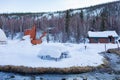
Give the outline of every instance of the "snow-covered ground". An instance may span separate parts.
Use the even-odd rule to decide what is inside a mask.
[[[4,45],[0,45],[0,65],[10,65],[21,66],[36,67],[52,67],[63,68],[77,66],[82,66],[80,67],[89,66],[97,66],[104,63],[103,62],[104,57],[98,54],[100,52],[105,51],[105,45],[105,44],[99,44],[101,43],[95,44],[81,44],[63,43],[49,43],[43,42],[42,44],[38,45],[32,45],[29,40],[19,41],[21,40],[8,40],[8,43]],[[67,51],[70,56],[69,58],[65,58],[58,61],[50,60],[43,60],[39,57],[38,56],[44,53],[45,54],[51,54],[55,55],[58,54],[58,55],[63,52],[65,52]],[[110,44],[106,44],[106,46],[107,49],[112,48],[116,48],[117,46],[117,44],[113,44],[109,43]],[[86,50],[85,48],[86,45]]]
[[[87,78],[87,80],[120,80],[120,72],[119,74],[120,68],[120,62],[119,64],[120,60],[120,56],[115,54],[107,53],[100,53],[109,60],[107,61],[110,61],[110,68],[106,68],[101,70],[101,69],[96,70],[91,72],[82,73],[78,74],[48,74],[32,75],[21,75],[14,73],[10,73],[0,72],[0,80],[43,80],[41,79],[46,80],[64,80],[62,79],[71,80],[82,80]]]

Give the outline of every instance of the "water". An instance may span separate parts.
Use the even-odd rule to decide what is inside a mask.
[[[113,74],[106,73],[102,72],[104,73],[95,72],[92,72],[80,74],[76,74],[62,75],[55,74],[53,75],[48,74],[38,75],[21,75],[17,74],[9,73],[0,72],[0,80],[84,80],[82,79],[91,80],[120,80],[120,74],[116,74],[112,73]]]
[[[107,58],[110,62],[110,67],[106,69],[102,70],[104,69],[97,70],[92,72],[83,73],[79,74],[61,74],[63,75],[59,74],[49,74],[33,75],[24,75],[16,74],[12,73],[0,72],[0,80],[120,80],[120,56],[119,56],[115,54],[105,53],[107,54],[100,54]]]

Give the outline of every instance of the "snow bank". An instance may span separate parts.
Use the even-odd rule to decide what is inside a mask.
[[[7,41],[7,38],[3,30],[1,28],[0,30],[0,41]]]

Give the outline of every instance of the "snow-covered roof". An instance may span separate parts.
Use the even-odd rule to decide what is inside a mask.
[[[3,30],[1,28],[0,31],[0,41],[6,41],[7,39],[7,38]]]
[[[108,37],[109,36],[118,37],[117,33],[114,31],[98,31],[96,32],[88,31],[88,36],[91,37]]]

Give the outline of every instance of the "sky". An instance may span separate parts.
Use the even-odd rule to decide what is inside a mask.
[[[10,13],[15,12],[13,13],[18,12],[48,12],[59,11],[63,10],[70,9],[80,8],[87,7],[99,4],[110,2],[115,1],[119,1],[117,0],[0,0],[0,13]]]

